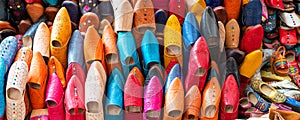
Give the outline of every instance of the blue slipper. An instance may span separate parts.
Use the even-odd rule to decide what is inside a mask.
[[[183,77],[184,79],[187,73],[188,65],[189,61],[190,51],[193,45],[200,36],[199,25],[196,18],[194,14],[190,12],[188,12],[186,16],[182,27],[183,41],[183,73]]]
[[[83,54],[84,48],[84,40],[79,30],[75,30],[73,33],[73,34],[69,43],[68,52],[68,66],[71,62],[75,62],[77,63],[83,68],[85,72],[87,71],[85,61],[84,52]]]
[[[179,64],[175,64],[171,70],[170,71],[166,79],[165,85],[164,88],[164,93],[165,95],[168,88],[172,82],[175,78],[179,78],[181,80],[182,84],[184,83],[182,78],[182,74],[180,65]]]
[[[133,35],[131,32],[118,32],[118,34],[117,45],[120,57],[121,64],[122,66],[124,76],[128,76],[129,72],[132,68],[137,67],[140,69],[141,69],[139,58],[135,42]]]
[[[105,111],[105,119],[110,120],[120,120],[124,118],[123,97],[123,89],[125,82],[125,80],[122,74],[119,70],[120,69],[115,68],[109,77],[106,89],[107,93],[106,95],[107,95],[104,111]]]
[[[149,65],[152,63],[161,64],[160,59],[159,44],[154,34],[149,30],[148,29],[145,33],[141,43],[141,50],[143,58],[143,65],[144,75],[147,75],[149,70],[151,66]]]
[[[251,0],[245,7],[242,14],[242,23],[246,26],[254,26],[261,23],[262,19],[262,5],[260,1],[261,0]]]
[[[0,45],[1,54],[0,58],[1,56],[4,60],[6,65],[6,68],[10,68],[11,65],[14,60],[16,54],[18,50],[18,43],[15,37],[14,36],[11,36],[7,37],[2,41]]]
[[[4,115],[5,107],[6,106],[5,101],[5,97],[4,92],[5,94],[4,90],[5,92],[4,88],[5,90],[4,84],[5,86],[5,81],[6,67],[4,59],[0,57],[0,117]]]

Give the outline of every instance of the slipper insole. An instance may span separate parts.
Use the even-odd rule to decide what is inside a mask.
[[[125,60],[126,65],[133,65],[135,62],[133,58],[131,57],[127,57]]]
[[[9,88],[8,91],[7,95],[8,93],[8,98],[12,100],[17,100],[21,99],[22,94],[21,93],[18,89],[13,88]]]
[[[171,45],[166,48],[168,54],[171,55],[180,55],[180,47],[173,45]]]
[[[206,72],[206,70],[205,69],[201,67],[202,68],[198,68],[195,73],[195,76],[203,76]]]
[[[173,110],[169,112],[168,115],[169,116],[175,118],[176,118],[180,116],[181,116],[181,111],[179,110]]]
[[[109,65],[110,64],[118,63],[118,55],[113,53],[109,54],[107,54],[106,57],[106,61]]]
[[[98,113],[99,111],[99,106],[97,102],[91,101],[92,102],[88,102],[87,105],[88,112],[93,113]]]
[[[139,106],[127,106],[127,108],[128,112],[137,113],[141,112],[141,107]]]
[[[121,108],[115,105],[111,105],[107,106],[107,113],[113,115],[119,115],[121,111]]]
[[[235,108],[231,105],[226,105],[225,108],[225,112],[228,113],[233,113],[233,108]]]
[[[264,95],[269,95],[272,91],[272,89],[268,86],[264,84],[262,86],[261,84],[262,93],[266,94]]]
[[[248,97],[249,95],[249,99],[255,106],[258,101],[257,97],[252,93],[249,93]]]
[[[40,85],[39,84],[28,82],[30,83],[28,83],[30,87],[36,89],[40,89]]]
[[[215,116],[216,110],[216,106],[214,105],[209,105],[205,110],[205,116],[211,118]]]
[[[160,112],[151,110],[146,112],[146,117],[147,119],[154,118],[159,118],[160,114]]]
[[[49,106],[53,106],[52,107],[57,105],[55,101],[49,100],[46,101]]]

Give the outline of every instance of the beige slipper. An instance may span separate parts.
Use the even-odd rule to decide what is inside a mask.
[[[87,110],[86,111],[86,120],[94,120],[99,119],[103,120],[104,119],[103,108],[102,100],[104,93],[106,82],[106,75],[103,67],[101,63],[97,61],[94,61],[91,65],[89,71],[88,71],[86,80],[85,85],[85,105]]]
[[[36,31],[36,32],[33,42],[33,51],[36,52],[40,52],[42,56],[48,58],[49,60],[50,56],[50,31],[46,24],[42,22],[38,27]]]
[[[124,0],[124,1],[120,3],[112,2],[113,5],[115,9],[114,10],[114,16],[115,18],[114,23],[115,25],[114,24],[115,29],[114,27],[115,32],[122,31],[131,31],[133,22],[133,10],[132,6],[128,0]],[[115,8],[116,4],[118,4],[117,7],[116,6]]]
[[[25,118],[26,112],[26,108],[24,100],[24,97],[26,89],[26,85],[28,74],[28,67],[25,61],[17,61],[13,63],[10,69],[8,76],[6,88],[6,105],[7,103],[6,109],[6,113],[7,119],[12,120],[24,120]]]

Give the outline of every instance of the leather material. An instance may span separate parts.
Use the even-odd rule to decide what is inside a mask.
[[[218,78],[217,73],[215,68],[211,68],[210,72],[210,76],[208,80],[209,80],[207,84],[204,89],[203,93],[201,110],[200,115],[201,113],[201,119],[208,120],[218,120],[219,109],[215,109],[215,111],[209,108],[210,107],[220,108],[219,107],[219,103],[221,99],[221,90],[220,85],[218,81]]]
[[[264,31],[262,26],[261,25],[257,25],[253,27],[248,27],[245,32],[241,41],[240,46],[240,50],[242,50],[246,52],[247,53],[249,53],[256,50],[260,49],[264,36]]]
[[[45,4],[49,4],[51,6],[55,6],[61,1],[59,0],[44,0],[43,1]]]
[[[218,6],[213,9],[215,14],[216,18],[217,21],[221,21],[223,24],[227,23],[228,18],[227,17],[227,13],[224,7],[222,6]]]
[[[30,116],[30,120],[40,120],[38,119],[43,120],[49,120],[48,111],[48,109],[34,109],[36,110],[32,110],[32,112]]]
[[[107,25],[111,26],[110,20],[109,22],[107,19],[102,19],[100,23],[99,30],[98,31],[101,36],[103,36],[103,31],[106,25],[107,27]]]
[[[248,54],[247,54],[244,60],[239,69],[240,74],[248,78],[250,78],[254,75],[256,71],[260,66],[262,63],[262,56],[263,58],[262,52],[261,50],[257,50],[252,52]]]
[[[247,86],[245,90],[244,89],[246,95],[250,100],[250,101],[253,105],[256,108],[263,112],[267,112],[269,109],[271,105],[271,103],[267,101],[258,94],[259,93],[254,92],[254,90],[249,86]]]
[[[51,56],[48,63],[49,75],[52,75],[52,73],[56,73],[60,80],[63,87],[64,89],[67,85],[65,78],[65,71],[62,65],[56,57],[52,56]]]
[[[83,69],[85,71],[87,71],[85,62],[84,53],[84,39],[81,35],[79,30],[75,30],[72,35],[69,45],[68,50],[68,65],[69,65],[73,62],[75,62],[79,64]]]
[[[223,2],[223,0],[205,0],[208,7],[209,6],[213,8],[218,7],[216,6],[221,6]]]
[[[115,2],[117,3],[112,2],[112,4],[114,8],[114,13],[116,20],[115,18],[114,25],[115,23],[114,27],[114,31],[116,32],[121,31],[131,31],[133,23],[133,19],[134,11],[132,7],[132,6],[128,0],[127,0],[120,2]]]
[[[284,22],[287,26],[292,27],[300,27],[300,20],[299,15],[298,15],[294,12],[289,13],[287,12],[283,12],[285,13],[280,13],[279,16],[282,22]]]
[[[264,29],[265,32],[269,32],[273,31],[276,27],[277,23],[277,18],[278,20],[277,15],[278,17],[277,12],[278,11],[270,10],[269,9],[268,15],[268,19],[262,23],[262,25]]]
[[[48,7],[46,7],[45,12],[45,14],[48,20],[53,22],[53,20],[54,20],[57,13],[59,9],[60,8],[50,6]]]
[[[182,75],[181,68],[179,64],[175,64],[170,71],[170,72],[167,76],[164,88],[164,94],[166,94],[167,90],[170,86],[170,85],[175,78],[180,78],[178,79],[182,80]],[[183,81],[182,82],[183,84]]]
[[[155,76],[158,77],[159,81],[160,79],[161,85],[164,85],[165,83],[165,71],[162,65],[157,65],[159,64],[155,65],[154,65],[150,68],[148,73],[145,79],[144,87],[145,86],[147,86],[152,78],[153,77]]]
[[[240,28],[238,22],[234,19],[229,20],[226,24],[226,28],[225,26],[226,32],[226,38],[225,43],[227,48],[238,48],[239,44],[240,34]]]
[[[137,0],[137,2],[134,7],[133,28],[134,27],[138,31],[142,33],[145,33],[147,29],[152,31],[154,32],[156,28],[155,21],[154,12],[154,8],[153,4],[151,0]]]
[[[260,1],[261,0],[253,0],[249,2],[245,7],[242,14],[242,21],[243,25],[248,26],[254,26],[261,23],[262,17],[262,5]]]
[[[30,97],[31,105],[33,109],[40,109],[44,108],[45,104],[45,92],[47,83],[48,71],[47,65],[44,60],[42,56],[39,52],[34,52],[33,55],[31,63],[30,70],[28,74],[28,78],[29,92]]]
[[[106,19],[110,21],[111,24],[114,20],[114,13],[112,5],[110,1],[108,0],[106,1],[104,1],[100,2],[98,6],[100,7],[100,11],[101,19]]]
[[[228,49],[227,48],[226,53],[227,58],[232,57],[236,60],[238,64],[241,64],[243,61],[245,56],[245,52],[241,51],[238,49]]]
[[[72,76],[65,91],[65,97],[64,101],[66,114],[66,119],[69,120],[73,119],[80,120],[84,120],[85,106],[84,104],[85,100],[84,87],[81,83],[79,79],[75,75],[73,76]]]
[[[2,41],[0,45],[0,49],[2,50],[1,53],[1,57],[5,60],[6,68],[10,68],[10,66],[12,63],[14,59],[18,49],[18,43],[15,37],[14,36],[11,36],[7,37]]]
[[[161,111],[163,96],[163,94],[161,82],[159,78],[155,76],[153,76],[146,87],[144,91],[144,103],[143,118],[144,120],[148,118],[153,118],[157,120],[159,120],[161,115],[160,116]]]
[[[200,23],[200,33],[205,39],[208,45],[210,53],[216,53],[214,54],[210,54],[210,58],[215,61],[219,59],[219,50],[220,40],[219,42],[220,35],[218,30],[218,26],[215,15],[212,8],[207,6],[203,13],[201,22]]]
[[[86,79],[86,75],[83,69],[80,64],[79,64],[75,62],[71,62],[68,67],[66,73],[66,83],[68,84],[69,81],[73,75],[76,75],[80,81],[83,86],[84,84]]]
[[[14,31],[16,31],[14,27],[13,29],[13,25],[12,27],[11,24],[7,21],[0,21],[0,26],[1,24],[0,29],[1,31],[5,29],[10,29]],[[4,38],[3,37],[3,39],[4,39]]]
[[[27,4],[26,6],[26,10],[29,16],[33,22],[33,23],[37,22],[40,17],[44,14],[44,8],[41,3],[30,3],[32,4]]]
[[[15,61],[25,61],[28,67],[28,69],[30,68],[33,55],[33,53],[31,49],[27,47],[22,47],[17,53],[15,57]]]
[[[285,105],[286,105],[292,108],[293,111],[299,112],[300,111],[299,106],[300,108],[300,102],[296,100],[295,99],[290,97],[286,97]]]
[[[206,5],[205,0],[196,0],[196,1],[192,7],[190,8],[190,12],[191,12],[195,15],[197,20],[199,24],[199,28],[200,26],[200,24],[202,19],[202,15],[206,7]]]
[[[6,111],[6,115],[7,119],[12,119],[21,120],[25,119],[26,113],[26,106],[24,100],[25,94],[23,94],[26,90],[26,85],[28,74],[28,67],[25,61],[18,61],[13,63],[9,71],[7,80],[6,89],[6,106],[7,104]]]
[[[239,71],[238,66],[239,68],[237,61],[233,58],[235,57],[230,57],[227,59],[226,66],[226,76],[233,75],[235,79],[238,86],[239,88],[240,86],[240,78]]]
[[[49,59],[50,55],[50,36],[51,34],[49,29],[45,23],[43,21],[38,27],[36,31],[36,33],[33,40],[33,52],[40,52],[42,56]]]
[[[141,73],[140,71],[136,72],[136,70],[133,71],[135,72],[130,74],[129,74],[125,83],[124,88],[124,99],[125,115],[124,119],[134,119],[132,118],[141,119],[142,117],[143,99],[143,77]],[[141,74],[136,74],[134,73],[140,73]],[[141,80],[140,78],[142,78],[142,82]],[[142,77],[139,77],[140,76]]]
[[[265,0],[266,5],[269,7],[281,10],[284,10],[284,4],[282,0]]]
[[[181,120],[183,112],[184,112],[184,91],[182,83],[180,79],[181,78],[175,78],[170,84],[170,85],[167,90],[165,96],[164,113],[164,120],[170,119]],[[177,113],[174,113],[175,112]]]
[[[191,119],[197,120],[199,115],[201,103],[201,90],[200,92],[197,86],[198,85],[193,85],[187,92],[185,96],[185,107],[184,120]]]
[[[164,29],[168,18],[167,13],[168,12],[161,10],[159,10],[155,12],[155,18],[156,28],[156,32],[155,34],[159,43],[160,51],[161,55],[160,53],[161,62],[163,62],[164,50]]]
[[[22,40],[23,38],[23,46],[27,47],[32,48],[33,43],[32,45],[38,26],[43,22],[46,22],[46,18],[44,15],[43,18],[42,16],[40,20],[39,18],[39,21],[33,24],[24,34]]]
[[[206,82],[207,74],[209,67],[210,54],[209,51],[206,41],[203,37],[200,37],[196,42],[194,46],[192,47],[190,55],[190,59],[188,63],[188,69],[187,76],[185,80],[185,91],[187,92],[193,85],[197,85],[198,86],[200,91],[203,89]]]
[[[51,119],[64,120],[65,118],[64,105],[63,100],[64,102],[64,90],[60,80],[56,73],[49,73],[50,76],[49,77],[47,85],[46,94],[46,100],[45,100],[47,104],[48,112],[50,120]]]
[[[5,81],[6,68],[7,70],[6,66],[5,61],[1,56],[0,58],[0,74],[1,72],[0,77],[0,88],[1,88],[0,90],[3,91],[4,91]],[[4,92],[1,92],[0,95],[0,116],[3,116],[5,113],[6,106],[5,99],[6,96],[5,96]]]
[[[108,119],[123,119],[124,115],[123,100],[123,90],[125,82],[125,80],[122,74],[119,69],[115,68],[114,68],[111,73],[109,77],[106,89],[107,93],[107,96],[104,109],[105,109],[105,118]],[[116,111],[116,112],[114,111],[115,109]]]
[[[115,34],[111,25],[106,25],[104,28],[102,38],[104,48],[105,52],[105,58],[107,67],[108,75],[111,73],[114,68],[118,68],[121,72],[122,70],[122,69],[121,65],[118,51],[117,46],[117,35]]]
[[[16,32],[10,29],[3,29],[5,30],[1,30],[0,33],[0,42],[4,41],[2,40],[9,36],[15,36],[16,34]]]
[[[91,120],[98,118],[96,119],[104,119],[103,110],[103,105],[102,101],[104,93],[106,82],[106,74],[103,67],[102,66],[99,61],[94,61],[96,62],[93,62],[87,74],[87,78],[85,84],[85,105],[87,110],[86,111],[86,119]]]
[[[89,67],[89,65],[94,61],[100,61],[106,70],[106,66],[104,58],[104,54],[103,43],[98,33],[94,27],[92,26],[90,26],[87,31],[86,36],[84,39],[84,53],[85,59],[87,66],[88,69]]]
[[[188,66],[189,57],[190,55],[190,51],[193,45],[200,36],[198,24],[197,20],[194,14],[190,12],[188,12],[185,18],[185,20],[182,27],[183,41],[183,74],[185,79],[185,77],[187,72]]]
[[[236,80],[234,75],[230,74],[232,75],[227,76],[226,80],[225,81],[224,85],[222,89],[222,91],[226,91],[221,93],[221,116],[220,114],[221,120],[236,119],[238,118],[239,96],[239,88]],[[232,107],[232,109],[230,108],[228,107]]]
[[[87,13],[86,13],[82,16],[81,17],[79,23],[79,30],[83,36],[83,38],[85,34],[86,34],[89,27],[92,26],[96,29],[98,29],[100,24],[100,21],[98,17],[95,13],[89,12]]]
[[[198,39],[201,35],[200,34],[197,20],[194,14],[190,12],[188,12],[185,18],[185,20],[183,24],[182,30],[183,38],[184,38],[183,41],[185,47],[186,45],[186,48],[191,47],[192,47],[192,46]]]
[[[96,61],[92,63],[89,70],[87,74],[86,81],[96,80],[99,84],[99,86],[96,86],[102,88],[97,92],[101,93],[99,97],[102,97],[104,93],[105,89],[105,87],[107,79],[106,73],[104,68],[100,62],[98,61]],[[90,92],[93,92],[93,89],[92,89],[94,86],[95,85],[87,84],[87,86],[91,86],[93,87],[89,87],[85,88]],[[87,93],[86,97],[93,97],[92,95]],[[93,81],[90,83],[95,82]]]
[[[295,29],[289,30],[282,29],[280,26],[278,29],[279,32],[280,42],[282,45],[291,46],[296,45],[297,41],[296,31]]]
[[[151,66],[151,64],[161,64],[160,59],[159,44],[154,34],[149,30],[147,30],[144,35],[143,39],[142,40],[141,46],[141,50],[143,58],[143,71],[146,76]]]
[[[239,18],[241,3],[243,2],[240,0],[224,0],[224,6],[227,14],[228,20],[234,19],[238,19]]]
[[[21,20],[18,26],[18,29],[20,34],[25,34],[26,31],[30,28],[32,24],[31,25],[31,20],[29,19],[24,19],[26,20]]]
[[[183,24],[184,20],[184,16],[186,15],[186,1],[184,0],[170,0],[169,3],[169,15],[170,17],[173,13],[178,19],[180,24]]]
[[[169,10],[169,6],[168,5],[169,1],[167,0],[152,0],[152,1],[154,8],[155,11],[161,10],[168,11]]]
[[[140,63],[138,55],[136,48],[136,46],[135,41],[131,32],[118,32],[117,46],[119,51],[120,59],[123,71],[124,76],[126,76],[128,75],[130,70],[134,67],[139,67],[137,68],[141,69]],[[132,47],[127,47],[127,46],[131,46]]]
[[[164,66],[167,67],[172,59],[174,59],[178,61],[181,67],[182,65],[183,67],[182,48],[182,42],[181,27],[179,22],[176,16],[175,15],[171,15],[168,19],[166,26],[164,30]]]
[[[225,47],[226,32],[224,24],[220,21],[218,21],[219,32],[220,36],[220,44],[219,49],[220,47],[220,52],[224,53],[225,50],[224,45]]]
[[[71,22],[70,17],[65,7],[62,7],[58,12],[54,20],[52,29],[51,34],[51,38],[50,49],[51,55],[56,57],[62,64],[65,69],[67,66],[67,53],[68,43],[72,33],[71,26]]]
[[[75,25],[79,23],[80,17],[80,12],[79,7],[75,2],[71,1],[63,1],[63,4],[62,2],[61,6],[66,8],[70,17],[71,21],[74,26],[75,23]]]

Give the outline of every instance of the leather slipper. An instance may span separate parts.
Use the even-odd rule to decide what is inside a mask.
[[[36,31],[37,31],[33,40],[34,41],[33,44],[33,52],[40,52],[41,55],[45,58],[45,62],[48,62],[48,60],[50,57],[50,36],[51,34],[49,29],[47,25],[43,22],[38,26],[38,27]]]
[[[7,119],[16,119],[21,120],[25,119],[26,112],[26,108],[24,100],[26,88],[26,84],[28,73],[28,67],[25,61],[17,61],[13,63],[9,71],[7,80],[6,91],[6,106],[7,104],[6,111],[6,115]]]

